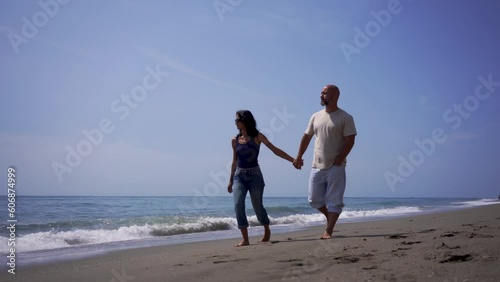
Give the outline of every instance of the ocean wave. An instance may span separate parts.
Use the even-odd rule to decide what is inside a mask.
[[[162,224],[153,226],[150,232],[151,236],[168,236],[191,233],[206,232],[211,231],[228,230],[236,228],[236,220],[232,218],[202,218],[197,221],[198,222],[179,224]]]
[[[452,204],[458,205],[466,207],[471,207],[489,205],[496,204],[500,204],[500,200],[496,199],[492,199],[482,198],[484,199],[480,199],[471,201],[457,202],[453,202]]]
[[[165,223],[124,226],[114,229],[99,229],[93,230],[83,229],[79,229],[68,231],[59,231],[55,230],[32,233],[16,237],[16,250],[20,252],[63,248],[67,247],[83,245],[89,245],[134,240],[164,236],[169,236],[192,233],[235,229],[237,228],[236,219],[232,218],[216,218],[202,217],[193,222],[169,224]],[[8,253],[8,238],[3,236],[0,239],[0,253]]]
[[[404,215],[423,212],[422,208],[410,206],[399,206],[401,207],[389,208],[384,208],[372,210],[345,210],[340,214],[340,219],[347,219],[377,217],[384,217],[393,216]]]
[[[160,223],[156,221],[148,223],[137,224],[133,224],[129,221],[123,222],[124,226],[119,227],[112,229],[97,228],[92,230],[78,227],[73,230],[64,231],[56,229],[48,231],[35,231],[32,233],[21,235],[16,238],[16,243],[17,251],[23,252],[63,248],[86,245],[95,245],[99,244],[160,237],[180,235],[184,234],[238,229],[235,217],[200,217],[198,218],[185,218],[179,219],[174,223]],[[403,207],[377,209],[371,210],[353,210],[345,209],[339,218],[348,220],[375,217],[384,217],[401,215],[422,212],[421,208],[415,207]],[[325,218],[320,212],[312,214],[302,214],[300,213],[282,216],[269,217],[272,225],[285,225],[308,226],[323,223]],[[0,253],[7,253],[8,237],[2,236],[0,239]],[[256,216],[248,216],[248,220],[250,227],[261,226]]]
[[[311,209],[308,204],[307,206],[301,205],[303,206],[274,206],[266,207],[267,212],[270,214],[274,214],[285,215],[294,214],[305,213],[311,210]]]
[[[113,230],[89,230],[79,229],[71,231],[48,231],[32,233],[16,237],[16,251],[21,252],[40,250],[55,249],[69,247],[79,245],[84,245],[105,243],[138,239],[149,237],[149,226],[129,226],[127,227],[123,227]],[[8,238],[2,236],[0,239],[0,253],[7,253],[7,244]]]
[[[317,214],[297,214],[275,218],[271,217],[270,218],[272,224],[280,224],[278,225],[292,224],[305,225],[318,222],[324,221],[325,219],[324,215],[320,213],[315,213]]]

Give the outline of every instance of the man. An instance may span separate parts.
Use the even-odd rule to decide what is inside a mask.
[[[326,85],[321,92],[321,104],[325,109],[312,114],[305,133],[302,138],[297,155],[293,163],[294,167],[298,169],[302,168],[303,162],[302,157],[306,150],[313,136],[316,136],[312,166],[309,185],[308,198],[310,205],[324,214],[327,220],[327,227],[321,239],[330,239],[332,235],[334,227],[344,206],[343,199],[346,182],[345,168],[347,155],[349,154],[354,144],[355,137],[357,133],[354,122],[353,117],[337,106],[338,99],[340,94],[339,88],[334,85]]]

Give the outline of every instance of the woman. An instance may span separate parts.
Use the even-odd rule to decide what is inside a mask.
[[[276,147],[261,133],[256,129],[256,122],[251,112],[247,110],[241,110],[236,113],[235,123],[240,133],[232,139],[233,157],[230,180],[228,187],[228,192],[233,193],[235,210],[238,226],[241,232],[243,239],[237,246],[244,246],[249,245],[248,230],[248,223],[245,211],[245,200],[247,192],[250,192],[251,200],[257,218],[264,227],[264,235],[261,242],[267,242],[270,240],[271,232],[269,228],[269,219],[266,210],[263,205],[263,194],[265,185],[261,171],[258,164],[258,159],[260,144],[263,143],[276,155],[292,163],[294,159],[282,150]]]

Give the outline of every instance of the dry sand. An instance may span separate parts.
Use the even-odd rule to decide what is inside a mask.
[[[331,240],[319,240],[324,228],[315,228],[304,231],[273,235],[270,243],[258,244],[259,237],[251,237],[251,245],[244,247],[234,247],[240,239],[231,239],[120,251],[97,257],[69,262],[45,265],[16,270],[18,274],[0,273],[0,281],[101,281],[112,282],[137,281],[337,281],[500,281],[500,204],[450,212],[371,222],[338,224]]]

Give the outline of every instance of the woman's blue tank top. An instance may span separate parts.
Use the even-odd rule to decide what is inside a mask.
[[[258,157],[259,153],[260,145],[255,142],[254,137],[250,137],[250,140],[245,144],[239,144],[239,134],[236,138],[236,145],[237,163],[237,167],[242,168],[253,168],[258,166]]]

